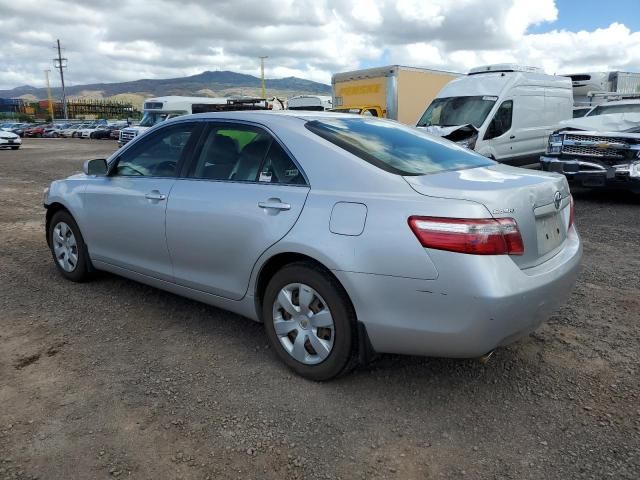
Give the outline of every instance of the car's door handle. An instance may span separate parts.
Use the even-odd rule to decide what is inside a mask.
[[[161,193],[157,190],[153,190],[145,195],[145,198],[150,200],[161,201],[166,199],[166,195]]]
[[[279,199],[271,199],[268,201],[264,201],[258,202],[258,207],[262,208],[280,210],[291,210],[291,204],[281,202]]]
[[[515,139],[515,135],[512,135],[508,138],[512,139]]]

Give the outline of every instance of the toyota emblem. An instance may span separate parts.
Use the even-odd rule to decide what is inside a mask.
[[[561,209],[560,208],[561,203],[562,199],[562,195],[560,191],[557,191],[554,195],[554,200],[553,202],[556,209],[557,210]]]

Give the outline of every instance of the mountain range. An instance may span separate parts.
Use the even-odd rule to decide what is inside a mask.
[[[193,96],[218,96],[222,97],[238,95],[261,96],[261,80],[255,76],[228,71],[207,71],[192,76],[164,79],[142,79],[133,81],[114,83],[102,83],[66,86],[66,93],[68,97],[108,98],[113,97],[123,99],[129,96],[145,98],[156,96],[176,95]],[[274,96],[285,97],[300,94],[312,94],[331,95],[331,87],[328,85],[295,77],[276,79],[265,79],[268,97]],[[0,98],[21,98],[33,100],[47,99],[47,93],[46,88],[40,88],[26,85],[7,90],[0,90]],[[61,87],[51,88],[53,97],[57,99],[61,98]]]

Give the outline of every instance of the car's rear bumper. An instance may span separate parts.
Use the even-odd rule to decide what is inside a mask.
[[[616,166],[606,167],[596,162],[590,162],[588,157],[570,159],[545,156],[539,157],[542,171],[549,171],[564,174],[571,183],[584,187],[595,188],[616,188],[636,191],[640,191],[640,176],[633,176],[629,167],[630,162],[621,162],[621,164]]]
[[[508,256],[481,256],[429,251],[437,265],[447,265],[436,280],[424,280],[338,271],[334,272],[345,287],[354,305],[358,318],[365,326],[373,348],[378,352],[433,356],[468,358],[480,356],[499,346],[508,344],[534,330],[567,300],[577,278],[582,249],[577,232],[573,228],[563,249],[554,257],[543,264],[526,270],[520,270]]]

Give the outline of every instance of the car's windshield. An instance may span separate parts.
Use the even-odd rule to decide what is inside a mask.
[[[150,127],[155,125],[169,118],[172,118],[178,115],[177,113],[161,112],[145,112],[142,119],[139,124],[139,126],[144,127]]]
[[[496,101],[498,97],[492,96],[465,96],[463,97],[456,97],[438,98],[433,100],[419,121],[417,125],[422,127],[433,126],[443,126],[441,127],[464,125],[470,124],[479,129],[488,115]]]
[[[332,118],[307,122],[306,128],[323,138],[345,150],[386,171],[401,175],[421,175],[490,165],[494,162],[467,149],[460,147],[449,141],[437,139],[418,130],[395,122],[361,118]]]
[[[590,111],[586,116],[595,116],[605,114],[628,113],[640,113],[640,103],[635,103],[633,104],[605,105],[601,105],[597,106]]]

